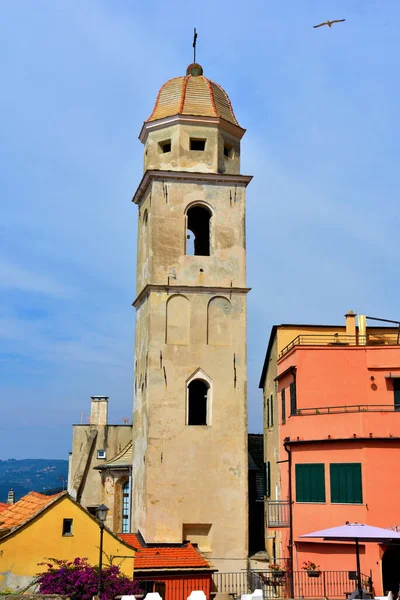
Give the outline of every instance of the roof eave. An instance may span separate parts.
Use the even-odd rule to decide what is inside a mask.
[[[247,131],[240,126],[218,116],[212,117],[197,115],[191,115],[178,114],[151,121],[145,121],[138,137],[143,144],[145,143],[150,132],[173,125],[185,123],[193,123],[201,125],[210,125],[214,124],[229,132],[240,140]]]
[[[234,174],[226,174],[211,172],[201,172],[152,169],[145,172],[132,199],[133,203],[140,205],[141,202],[151,181],[156,180],[166,181],[167,180],[177,180],[189,182],[201,182],[213,184],[214,183],[222,183],[242,185],[247,186],[253,177],[248,175]]]

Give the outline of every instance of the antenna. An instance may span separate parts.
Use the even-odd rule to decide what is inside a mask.
[[[194,59],[194,63],[196,63],[196,50],[197,38],[198,34],[197,33],[196,28],[194,28],[193,43]]]

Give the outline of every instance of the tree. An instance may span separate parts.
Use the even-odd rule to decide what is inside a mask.
[[[46,594],[67,594],[71,600],[91,600],[93,596],[97,594],[98,574],[98,566],[92,567],[86,558],[76,558],[72,561],[49,558],[46,563],[38,563],[47,566],[47,570],[37,575],[36,581],[39,585],[39,593]],[[115,565],[110,565],[102,568],[102,582],[103,592],[101,600],[113,600],[118,595],[131,595],[140,594],[141,590],[138,584],[121,573],[119,567]]]

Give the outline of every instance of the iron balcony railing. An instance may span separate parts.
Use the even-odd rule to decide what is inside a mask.
[[[282,501],[270,501],[270,499],[267,503],[267,519],[268,527],[290,527],[290,503],[288,500]]]
[[[324,414],[360,413],[371,412],[400,412],[400,405],[394,404],[375,405],[373,404],[362,404],[358,405],[345,405],[318,407],[313,407],[297,408],[295,413],[291,416],[306,416]]]
[[[282,570],[266,570],[262,571],[254,570],[226,573],[217,572],[213,574],[213,592],[227,593],[238,599],[243,594],[253,593],[255,589],[261,589],[265,600],[280,598],[292,598],[292,592],[294,598],[345,598],[357,588],[356,571],[319,571],[310,573],[306,571],[287,571],[282,564]],[[362,585],[365,592],[372,593],[372,578],[362,574]]]
[[[332,346],[337,347],[346,346],[371,346],[394,345],[399,345],[400,340],[398,333],[376,333],[364,335],[348,335],[344,333],[337,333],[333,334],[302,334],[293,339],[290,343],[281,350],[279,357],[283,356],[295,346]]]

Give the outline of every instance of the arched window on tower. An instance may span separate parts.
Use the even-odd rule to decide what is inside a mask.
[[[204,379],[193,379],[188,385],[187,391],[188,395],[187,404],[188,408],[187,409],[188,414],[187,423],[189,425],[208,425],[208,410],[209,392],[210,386]]]
[[[128,480],[122,487],[122,533],[130,533],[130,485]]]
[[[206,207],[197,205],[191,207],[187,212],[187,235],[186,254],[189,255],[210,256],[210,220],[212,215]]]

